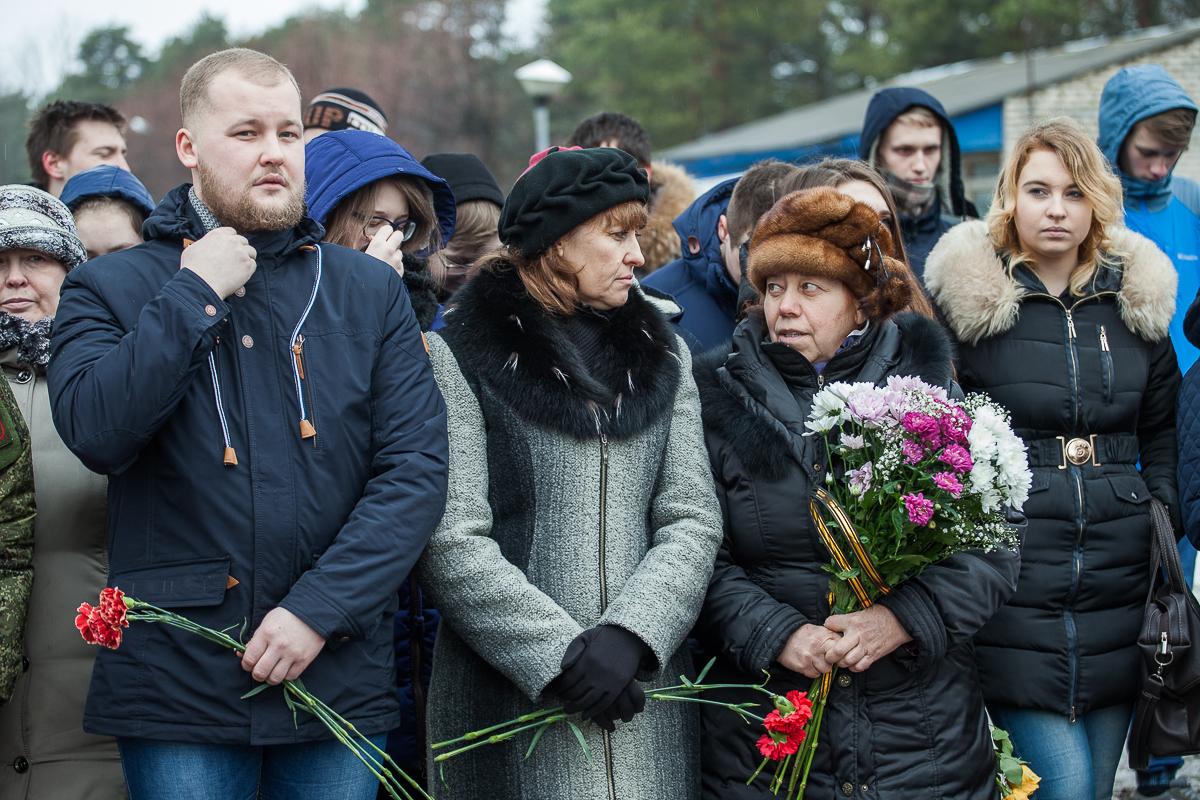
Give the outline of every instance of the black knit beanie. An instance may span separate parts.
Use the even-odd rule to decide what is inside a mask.
[[[646,174],[629,154],[614,148],[566,149],[554,147],[531,158],[531,166],[515,183],[505,203],[499,221],[498,232],[501,242],[529,257],[540,254],[576,227],[608,209],[629,201],[649,202],[650,190]]]
[[[430,155],[421,160],[421,164],[432,173],[446,181],[454,195],[456,204],[462,204],[472,200],[482,199],[493,202],[498,206],[504,206],[505,197],[495,178],[481,159],[473,153],[440,153]]]

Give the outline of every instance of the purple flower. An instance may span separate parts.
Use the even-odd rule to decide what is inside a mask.
[[[972,459],[968,450],[961,446],[956,444],[951,444],[944,449],[939,457],[939,459],[948,465],[957,473],[964,473],[968,472],[972,469],[973,463]]]
[[[902,425],[905,430],[919,436],[924,444],[932,449],[940,446],[940,426],[937,420],[933,416],[919,412],[907,412],[902,419]]]
[[[940,419],[941,434],[948,440],[959,445],[967,445],[967,436],[972,428],[972,421],[962,408],[954,406],[949,406],[946,412]]]
[[[929,523],[933,516],[934,508],[934,503],[930,500],[924,498],[923,493],[916,493],[914,494],[904,495],[903,497],[910,521],[918,525],[923,526]]]
[[[941,489],[950,492],[956,499],[961,494],[963,487],[961,483],[953,473],[947,472],[933,474],[933,479],[936,486]]]
[[[888,411],[887,402],[880,392],[874,391],[853,393],[848,399],[848,405],[852,418],[861,422],[867,427],[878,427],[886,416]]]
[[[871,488],[873,476],[873,466],[872,462],[866,462],[861,468],[857,469],[849,470],[846,474],[849,479],[849,487],[851,494],[858,496],[862,495]]]
[[[905,463],[912,465],[921,461],[925,455],[925,449],[917,440],[905,439],[902,445],[902,452],[905,458]]]

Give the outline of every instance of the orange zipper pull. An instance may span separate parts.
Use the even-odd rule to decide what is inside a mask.
[[[224,447],[224,465],[231,466],[236,466],[238,463],[235,451],[233,447]]]
[[[296,363],[299,379],[305,379],[305,374],[302,357],[303,336],[301,334],[292,348]]]
[[[311,423],[305,419],[300,420],[300,428],[303,439],[311,438],[315,436],[315,430]]]

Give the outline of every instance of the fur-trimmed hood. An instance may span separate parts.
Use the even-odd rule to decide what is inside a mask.
[[[640,242],[645,262],[642,272],[650,273],[681,257],[681,240],[672,222],[685,211],[696,198],[695,189],[689,176],[683,168],[667,162],[655,161],[652,165],[652,174],[650,183],[651,195],[649,210],[650,217],[647,226],[641,233]]]
[[[937,306],[960,341],[970,344],[1005,333],[1016,323],[1026,288],[1012,277],[990,240],[985,220],[960,223],[942,236],[926,262],[924,281]],[[1132,331],[1145,340],[1155,342],[1165,337],[1174,311],[1178,277],[1170,258],[1161,252],[1153,242],[1139,234],[1122,227],[1111,232],[1112,252],[1120,256],[1120,274],[1117,303],[1121,319]]]
[[[670,412],[681,377],[677,339],[661,312],[637,290],[632,290],[626,303],[611,315],[607,334],[590,370],[566,330],[563,320],[547,314],[526,291],[513,265],[505,264],[473,276],[454,296],[452,306],[442,315],[447,326],[437,331],[451,348],[464,375],[474,387],[484,382],[516,414],[530,423],[580,439],[594,438],[601,433],[619,439],[636,436]]]
[[[812,458],[805,458],[798,448],[811,446],[813,438],[805,436],[804,421],[807,411],[796,404],[793,391],[756,345],[763,337],[762,322],[748,317],[736,329],[733,341],[695,358],[692,371],[700,394],[704,428],[717,434],[732,448],[753,479],[771,482],[782,480],[797,462],[808,471]],[[907,311],[880,325],[860,343],[869,352],[858,354],[855,362],[862,365],[847,375],[828,374],[838,366],[836,360],[829,362],[825,371],[828,379],[881,383],[890,375],[915,376],[932,384],[949,388],[953,381],[953,346],[945,329],[927,317]],[[760,362],[739,365],[736,376],[726,365],[734,354],[747,361]],[[779,398],[779,407],[773,407],[769,397]],[[812,393],[817,389],[814,371]]]

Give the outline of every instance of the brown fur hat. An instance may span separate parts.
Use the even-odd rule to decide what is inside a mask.
[[[788,273],[840,280],[861,302],[870,320],[880,323],[907,306],[912,297],[912,285],[908,278],[909,269],[894,257],[894,247],[888,228],[880,223],[877,213],[869,207],[832,188],[820,187],[791,193],[779,200],[759,221],[749,245],[748,279],[763,297],[767,278]]]

